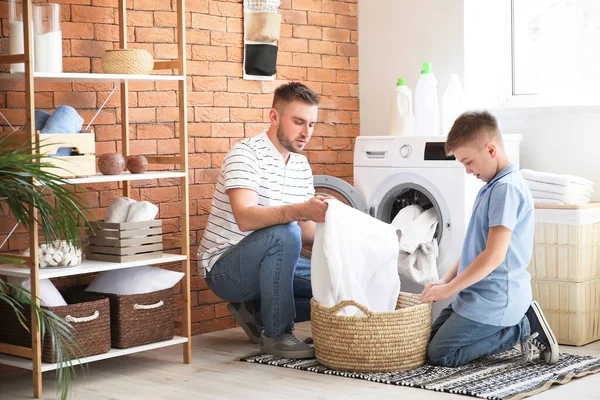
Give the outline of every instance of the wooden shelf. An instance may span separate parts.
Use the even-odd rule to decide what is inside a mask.
[[[106,353],[83,358],[73,362],[73,365],[78,365],[111,358],[132,354],[165,347],[171,346],[188,342],[188,338],[184,337],[176,336],[172,339],[126,349],[112,349]],[[32,363],[30,359],[23,358],[0,353],[0,364],[10,365],[14,367],[32,370]],[[41,368],[42,372],[52,371],[57,369],[57,364],[42,363]]]
[[[143,180],[158,179],[173,178],[184,177],[186,173],[178,171],[159,171],[155,172],[148,172],[141,174],[132,174],[128,172],[125,172],[119,175],[105,175],[99,174],[88,177],[72,178],[67,179],[68,182],[72,184],[81,184],[100,183]]]
[[[162,257],[151,259],[121,263],[87,260],[84,259],[81,265],[75,267],[39,269],[39,279],[45,279],[85,274],[111,270],[123,269],[146,265],[152,265],[183,261],[188,258],[184,255],[163,253]],[[12,264],[2,264],[0,267],[0,275],[29,278],[30,274],[30,267]]]
[[[138,75],[116,74],[88,73],[58,73],[34,72],[33,76],[35,81],[44,82],[109,82],[117,83],[139,81],[180,81],[184,80],[184,76],[178,75]],[[26,77],[24,73],[4,73],[0,75],[0,79],[5,80],[22,80]]]

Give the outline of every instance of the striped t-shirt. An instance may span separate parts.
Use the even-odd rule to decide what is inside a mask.
[[[209,217],[201,243],[198,250],[198,264],[200,276],[204,276],[204,270],[209,271],[224,252],[241,240],[252,231],[241,232],[236,224],[228,196],[226,190],[234,188],[245,188],[258,192],[258,206],[276,206],[306,202],[314,195],[314,191],[312,171],[305,156],[292,152],[287,164],[267,135],[266,131],[254,137],[242,140],[233,147],[223,160],[221,172],[216,185]]]

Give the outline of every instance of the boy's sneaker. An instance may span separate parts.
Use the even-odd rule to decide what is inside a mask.
[[[533,300],[526,314],[529,321],[531,334],[521,345],[521,350],[526,361],[531,361],[533,357],[533,346],[539,349],[541,358],[549,365],[553,365],[558,361],[559,349],[557,341],[545,317],[539,304]]]
[[[248,308],[248,303],[228,303],[227,308],[237,321],[240,325],[244,331],[253,343],[257,344],[261,344],[261,336],[262,328],[256,319],[254,315]]]
[[[261,352],[284,358],[295,359],[315,358],[315,353],[314,348],[297,337],[290,331],[285,333],[282,337],[276,339],[269,337],[263,330],[262,337]]]

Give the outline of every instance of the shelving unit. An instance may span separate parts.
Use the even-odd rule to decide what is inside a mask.
[[[69,179],[68,183],[74,185],[107,182],[123,182],[123,195],[129,197],[131,192],[130,181],[175,178],[180,178],[181,225],[180,254],[163,254],[161,258],[125,263],[113,263],[85,260],[80,266],[61,269],[39,269],[37,262],[38,256],[38,227],[34,219],[29,233],[30,257],[15,257],[25,261],[25,265],[0,265],[0,275],[31,278],[31,292],[35,297],[39,297],[39,280],[133,267],[141,265],[155,265],[167,263],[180,262],[184,276],[182,281],[183,305],[183,318],[177,325],[182,335],[169,340],[127,349],[112,349],[108,353],[80,359],[81,364],[183,343],[183,363],[191,364],[191,332],[189,230],[188,145],[187,112],[185,13],[185,0],[176,0],[178,60],[155,61],[154,69],[157,74],[145,75],[125,75],[90,73],[45,73],[33,72],[33,59],[32,0],[23,0],[24,54],[0,55],[0,63],[24,63],[26,72],[14,74],[0,74],[0,80],[25,80],[25,105],[27,130],[33,144],[36,138],[32,130],[35,109],[34,98],[36,82],[112,82],[120,85],[122,155],[126,158],[130,154],[129,131],[128,83],[138,81],[174,81],[178,82],[179,118],[179,135],[180,147],[178,156],[148,156],[150,164],[179,165],[178,170],[148,172],[140,175],[126,174],[114,176],[97,175],[89,177]],[[0,343],[0,363],[32,370],[34,398],[42,398],[42,372],[56,370],[58,365],[41,363],[41,340],[39,328],[32,312],[32,347],[28,348],[9,345]],[[119,28],[119,48],[128,48],[126,0],[118,0]],[[175,75],[165,74],[165,70],[177,70]],[[13,254],[1,254],[13,258]]]

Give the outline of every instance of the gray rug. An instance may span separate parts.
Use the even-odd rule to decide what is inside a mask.
[[[384,373],[359,373],[331,370],[320,365],[315,359],[303,360],[291,360],[269,355],[256,355],[240,358],[241,361],[302,370],[317,373],[365,380],[387,384],[412,387],[493,400],[516,400],[531,396],[546,390],[553,384],[564,384],[575,378],[600,372],[600,358],[567,354],[561,354],[557,365],[549,366],[539,361],[524,363],[520,358],[520,351],[513,349],[498,355],[486,358],[461,367],[450,368],[427,365],[406,372]]]

